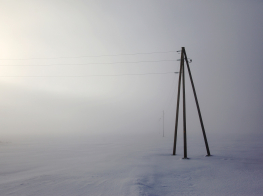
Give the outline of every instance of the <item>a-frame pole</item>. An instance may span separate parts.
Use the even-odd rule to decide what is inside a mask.
[[[201,125],[204,139],[206,147],[207,152],[207,156],[211,156],[209,148],[207,139],[205,131],[203,122],[200,109],[197,97],[195,88],[190,69],[187,57],[185,50],[183,48],[182,53],[183,51],[184,55],[186,62],[188,71],[192,86],[193,91],[198,112]]]
[[[164,136],[164,110],[163,112],[163,138]]]
[[[175,127],[174,142],[173,151],[173,155],[175,155],[176,151],[177,136],[178,122],[179,111],[180,99],[180,91],[181,83],[182,67],[182,63],[184,59],[182,50],[181,52],[180,68],[179,75],[178,86],[177,101],[176,117],[175,120]]]
[[[186,106],[185,91],[185,75],[184,60],[184,47],[182,47],[183,58],[182,61],[182,74],[183,78],[182,76],[183,83],[182,81],[183,87],[183,129],[184,145],[184,159],[187,159],[187,144],[186,129]]]

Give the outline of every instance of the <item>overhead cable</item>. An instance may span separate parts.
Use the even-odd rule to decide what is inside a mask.
[[[98,57],[115,56],[124,56],[137,55],[141,55],[146,54],[144,55],[151,54],[159,54],[172,53],[177,51],[166,51],[164,52],[152,52],[136,53],[127,53],[119,54],[103,55],[91,55],[83,56],[67,57],[46,57],[40,58],[42,57],[36,58],[14,58],[0,59],[1,60],[27,60],[44,59],[64,59],[79,58],[94,57]]]
[[[152,75],[160,75],[164,74],[179,73],[177,72],[166,72],[162,73],[149,73],[133,74],[120,74],[104,75],[92,75],[76,76],[0,76],[0,78],[39,78],[37,77],[42,78],[62,78],[69,77],[73,78],[76,77],[74,78],[81,77],[103,77],[120,76],[135,76]]]
[[[16,65],[18,64],[14,65],[1,65],[0,63],[0,66],[51,66],[66,65],[98,65],[103,64],[101,65],[106,64],[128,64],[143,63],[161,62],[173,62],[177,60],[157,60],[155,61],[141,61],[125,62],[117,62],[101,63],[91,63],[75,64],[50,64],[34,65]]]

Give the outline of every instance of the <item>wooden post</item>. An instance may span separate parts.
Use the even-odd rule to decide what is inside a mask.
[[[183,84],[182,82],[183,86],[183,129],[184,145],[184,159],[187,159],[187,144],[186,129],[186,106],[185,91],[185,75],[184,60],[184,47],[182,47],[183,58],[182,61],[182,72],[183,78],[182,76]]]
[[[176,151],[177,136],[178,122],[179,113],[180,97],[180,91],[181,83],[182,67],[182,62],[184,58],[183,59],[183,54],[181,50],[181,53],[180,67],[179,76],[178,86],[177,101],[177,107],[176,111],[175,126],[174,142],[173,151],[173,155],[175,155]]]
[[[186,61],[188,71],[191,82],[192,87],[194,95],[197,108],[199,116],[200,122],[202,129],[204,139],[206,147],[207,152],[207,156],[211,156],[209,148],[207,139],[205,131],[203,122],[200,109],[197,97],[195,88],[194,83],[192,77],[192,76],[189,65],[187,56],[185,50],[182,52],[184,52],[184,56]]]

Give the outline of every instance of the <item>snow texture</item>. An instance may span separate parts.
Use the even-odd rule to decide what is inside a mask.
[[[132,135],[122,136],[114,135],[110,136],[90,136],[84,137],[32,139],[8,142],[2,141],[0,145],[0,196],[81,196],[90,195],[94,196],[113,195],[140,195],[144,196],[187,195],[263,195],[263,172],[262,155],[263,150],[262,139],[259,135],[238,137],[224,135],[211,135],[208,139],[212,156],[206,157],[204,142],[198,137],[188,137],[188,160],[182,159],[183,155],[182,141],[178,141],[177,156],[172,156],[173,137]]]

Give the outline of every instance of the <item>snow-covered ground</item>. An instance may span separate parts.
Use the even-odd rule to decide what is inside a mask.
[[[0,146],[0,196],[56,196],[117,195],[147,195],[151,196],[178,195],[263,195],[263,150],[262,137],[255,135],[248,136],[244,134],[240,136],[223,134],[208,134],[208,140],[212,156],[205,157],[205,147],[201,137],[188,136],[188,155],[190,159],[186,160],[182,159],[183,151],[181,137],[179,137],[176,157],[171,155],[172,151],[173,140],[171,136],[162,137],[161,135],[135,135],[119,136],[115,135],[54,138],[34,138],[17,141],[1,141]]]

